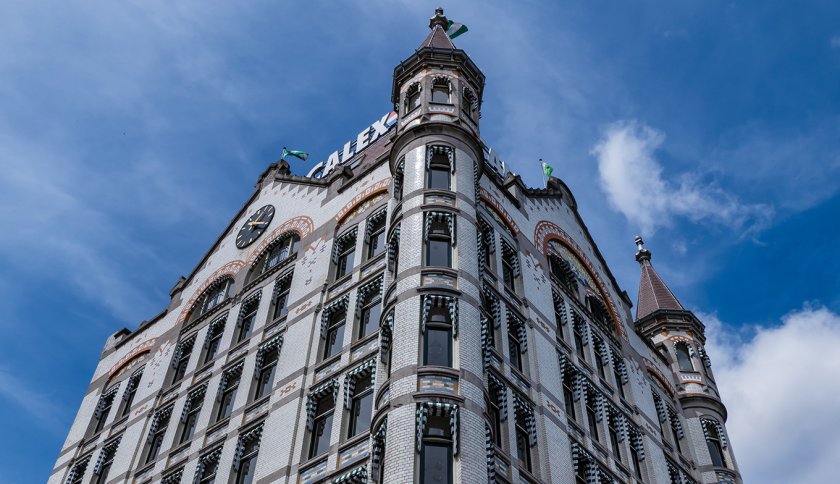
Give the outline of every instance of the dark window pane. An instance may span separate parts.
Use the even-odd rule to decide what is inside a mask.
[[[450,484],[452,481],[452,450],[450,444],[445,444],[425,442],[423,446],[423,450],[421,458],[421,482],[424,484]]]
[[[363,310],[360,325],[359,338],[362,338],[378,330],[381,311],[381,306],[378,301],[372,306],[367,307]]]
[[[531,471],[531,457],[527,431],[521,427],[517,426],[516,442],[517,446],[517,455],[520,461],[522,461],[527,470]]]
[[[336,278],[342,277],[352,270],[354,261],[355,250],[351,250],[344,253],[339,257],[338,262],[336,274]]]
[[[344,321],[331,327],[328,332],[326,337],[324,359],[328,358],[339,353],[343,347]]]
[[[268,367],[261,370],[258,380],[255,396],[255,400],[263,397],[271,392],[276,368],[276,364],[273,364]]]
[[[433,86],[432,93],[432,102],[439,103],[449,103],[449,90],[448,86],[443,85]]]
[[[450,190],[450,169],[446,166],[438,167],[433,165],[428,171],[428,184],[427,188],[431,189]]]
[[[509,344],[509,348],[510,358],[511,365],[521,371],[522,371],[522,363],[521,350],[520,345],[518,340],[511,335],[510,334],[508,340]]]
[[[324,452],[329,448],[330,440],[330,434],[332,426],[333,416],[332,412],[318,418],[314,423],[312,439],[310,447],[310,458],[319,455]]]
[[[236,483],[239,484],[253,484],[256,465],[256,455],[250,457],[242,459],[238,469]]]
[[[385,248],[385,230],[380,230],[380,231],[371,235],[370,241],[368,249],[368,258],[371,258],[383,252]]]
[[[681,343],[677,344],[675,348],[679,367],[681,371],[694,371],[693,363],[692,362],[686,345]]]
[[[352,437],[369,430],[372,416],[373,398],[373,392],[369,390],[366,394],[360,397],[354,398],[351,413],[350,431],[348,437]]]
[[[233,386],[226,389],[224,393],[219,407],[219,411],[217,415],[217,420],[221,420],[230,416],[231,415],[234,403],[237,387]]]
[[[236,342],[240,342],[251,336],[252,331],[254,323],[256,316],[256,311],[253,311],[243,317]]]
[[[451,254],[450,243],[448,239],[429,239],[427,246],[427,266],[434,266],[451,267]]]
[[[426,346],[425,351],[425,365],[451,366],[451,330],[447,328],[432,327],[427,326],[425,341]]]

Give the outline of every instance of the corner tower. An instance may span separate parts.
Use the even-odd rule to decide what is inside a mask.
[[[705,482],[742,482],[729,442],[724,424],[728,417],[711,369],[711,361],[705,350],[705,326],[691,311],[685,309],[661,278],[651,263],[651,252],[645,248],[642,238],[638,236],[634,239],[637,246],[635,257],[641,267],[641,272],[635,326],[638,333],[648,340],[669,364],[672,371],[676,395],[689,427],[689,433],[695,440],[696,457]]]
[[[382,478],[386,482],[419,482],[430,479],[430,472],[451,476],[455,482],[475,482],[471,476],[487,476],[486,433],[480,317],[480,289],[478,284],[477,227],[478,182],[483,165],[483,153],[479,133],[479,112],[485,77],[463,50],[457,49],[446,34],[447,20],[439,7],[429,22],[430,32],[413,54],[394,69],[392,99],[399,118],[389,157],[394,192],[388,238],[391,246],[383,312],[394,337],[384,351],[388,352],[387,378],[380,383],[379,395],[387,392],[387,404],[382,405],[373,422],[373,429],[387,421],[388,435],[415,436],[413,445],[386,445]]]

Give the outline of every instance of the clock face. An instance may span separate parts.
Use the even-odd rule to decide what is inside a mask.
[[[270,205],[266,205],[255,212],[245,223],[240,230],[236,238],[236,246],[240,249],[247,247],[262,235],[269,225],[274,215],[275,211],[274,207]]]

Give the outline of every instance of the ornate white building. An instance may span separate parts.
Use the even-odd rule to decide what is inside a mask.
[[[168,307],[133,331],[123,329],[110,337],[50,478],[50,483],[161,482],[167,483],[532,482],[559,483],[741,483],[724,425],[726,415],[704,347],[704,325],[681,305],[658,276],[640,239],[636,256],[642,271],[636,319],[631,316],[632,302],[616,282],[578,212],[574,198],[564,182],[550,177],[546,188],[529,188],[485,147],[478,133],[485,75],[446,35],[447,19],[438,8],[427,39],[394,70],[392,98],[395,110],[373,123],[305,177],[292,175],[285,160],[273,164],[260,176],[255,191],[190,274],[174,285]]]

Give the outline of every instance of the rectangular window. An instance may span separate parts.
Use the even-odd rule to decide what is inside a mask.
[[[104,449],[101,451],[105,454],[102,458],[101,464],[98,469],[99,471],[98,475],[95,476],[95,484],[104,484],[107,482],[109,471],[112,466],[116,449],[114,447],[109,449]]]
[[[368,236],[367,253],[367,259],[370,259],[379,255],[385,250],[385,229],[386,217],[383,215],[379,215],[373,220],[369,219],[367,223],[371,224],[367,229]]]
[[[586,324],[578,318],[575,317],[573,327],[573,336],[575,348],[581,360],[586,361],[586,357],[584,336],[582,332],[582,324]]]
[[[246,309],[246,313],[242,316],[236,339],[237,343],[244,341],[251,336],[255,322],[257,313],[258,305],[254,304],[252,308]]]
[[[516,434],[517,456],[522,463],[529,472],[532,470],[532,461],[530,449],[528,432],[526,431],[525,423],[521,417],[517,417],[516,426]]]
[[[275,295],[272,304],[273,306],[272,319],[277,319],[285,315],[288,310],[288,300],[292,281],[292,277],[284,277],[283,280],[278,280],[277,284],[280,284],[275,290]]]
[[[94,429],[94,433],[101,431],[104,427],[108,419],[108,417],[113,405],[113,401],[115,397],[116,393],[115,389],[110,389],[103,394],[99,409],[100,409],[99,415],[96,420],[96,424]]]
[[[564,374],[563,385],[563,391],[565,410],[568,417],[576,420],[576,415],[573,391],[573,385],[571,372],[567,369]]]
[[[123,400],[121,404],[122,408],[120,414],[123,417],[129,414],[134,400],[142,373],[138,373],[129,378],[127,385],[126,392],[123,396]]]
[[[618,433],[618,429],[617,427],[618,423],[615,418],[611,416],[609,420],[608,428],[611,446],[613,451],[615,460],[617,461],[621,461],[621,453]]]
[[[258,375],[257,374],[254,396],[255,401],[271,393],[276,371],[278,356],[276,349],[274,349],[266,352],[266,353],[263,357],[263,362]]]
[[[178,352],[176,356],[177,358],[174,363],[174,369],[172,379],[172,384],[173,384],[179,381],[185,376],[190,359],[194,344],[194,337],[183,341],[179,344]]]
[[[233,408],[237,391],[240,381],[240,376],[238,373],[229,377],[225,388],[220,399],[215,421],[217,422],[230,417],[232,413]]]
[[[312,458],[325,452],[329,449],[331,432],[335,408],[335,402],[331,395],[322,397],[319,401],[316,408],[312,434],[310,440],[309,458]]]
[[[351,233],[336,240],[338,245],[335,250],[336,258],[336,269],[335,278],[339,279],[352,271],[354,265],[356,238],[356,234],[355,230]]]
[[[614,360],[613,369],[613,373],[615,384],[619,394],[622,398],[626,398],[625,393],[623,380],[622,375],[620,369],[620,363],[616,359],[615,353],[613,356]]]
[[[171,409],[158,412],[154,418],[156,419],[156,426],[149,439],[146,453],[145,464],[148,464],[156,460],[159,454],[167,428],[169,424],[171,413]]]
[[[340,353],[343,347],[344,328],[346,321],[346,310],[338,310],[331,315],[326,335],[324,346],[323,359],[327,359]]]
[[[592,393],[588,393],[586,400],[586,410],[590,433],[593,439],[597,441],[601,441],[600,440],[596,415],[595,404],[595,397]]]
[[[641,463],[639,454],[634,445],[630,445],[630,451],[631,459],[633,464],[634,474],[637,479],[641,481],[642,479]]]
[[[444,306],[435,306],[430,309],[427,321],[425,325],[424,344],[424,365],[432,365],[450,367],[452,366],[452,326],[448,308]]]
[[[208,331],[205,351],[203,360],[203,364],[208,364],[214,359],[220,347],[224,329],[224,324],[220,322],[221,323],[211,323],[211,329]]]
[[[509,350],[510,356],[510,362],[513,367],[520,371],[523,371],[521,348],[519,340],[513,332],[510,332],[508,335]]]
[[[349,425],[348,430],[348,438],[351,438],[364,432],[369,430],[371,422],[373,406],[373,383],[370,375],[358,380],[355,386],[351,404]]]
[[[498,402],[491,400],[487,407],[491,422],[493,426],[493,441],[497,446],[502,447],[502,424],[500,414],[500,410],[498,406]]]
[[[593,337],[595,353],[595,365],[597,370],[599,374],[602,379],[606,380],[605,363],[603,356],[601,352],[601,346],[604,342],[597,337]]]
[[[450,174],[451,167],[447,153],[438,152],[433,154],[428,166],[427,181],[427,189],[447,190],[451,190],[451,179]]]
[[[515,289],[515,279],[513,267],[511,262],[508,258],[504,257],[502,259],[502,275],[503,281],[506,287],[510,289]]]
[[[492,239],[494,236],[492,229],[488,227],[485,223],[480,221],[479,229],[480,233],[479,238],[479,243],[481,247],[480,253],[483,259],[478,262],[488,269],[493,269],[493,256],[492,252],[493,248]]]
[[[199,478],[198,484],[214,484],[218,468],[219,463],[218,459],[214,459],[210,461],[205,463]]]
[[[253,439],[245,444],[239,464],[236,469],[235,484],[251,484],[254,482],[254,478],[259,447],[259,439]]]
[[[182,425],[181,432],[179,439],[179,445],[186,443],[191,439],[194,434],[200,412],[203,405],[203,395],[200,397],[195,397],[191,403],[190,409]]]
[[[379,328],[379,318],[382,313],[382,308],[381,301],[377,292],[374,299],[366,304],[362,310],[362,314],[359,323],[359,339],[361,339],[368,335],[376,332]]]
[[[453,459],[452,436],[448,418],[440,416],[429,416],[423,437],[423,444],[420,459],[420,483],[425,484],[453,484]]]

